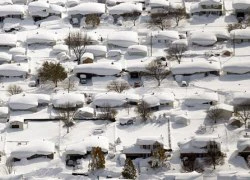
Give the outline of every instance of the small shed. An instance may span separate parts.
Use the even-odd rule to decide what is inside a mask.
[[[22,129],[23,131],[24,127],[24,118],[19,116],[10,116],[9,120],[9,124],[10,128],[15,129]]]

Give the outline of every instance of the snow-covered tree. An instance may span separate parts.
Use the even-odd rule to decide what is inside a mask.
[[[112,80],[107,86],[107,90],[110,91],[114,91],[120,93],[124,91],[125,90],[129,89],[130,87],[129,83],[125,80]]]
[[[152,158],[152,162],[151,167],[155,168],[162,167],[164,166],[167,159],[167,156],[166,156],[164,148],[161,146],[159,147],[158,148],[154,150]]]

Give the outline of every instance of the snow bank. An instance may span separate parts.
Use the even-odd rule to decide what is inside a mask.
[[[233,39],[250,39],[250,29],[234,29],[236,30],[232,30],[230,33],[230,37]]]
[[[233,98],[231,102],[233,105],[244,105],[244,104],[248,105],[250,101],[250,93],[246,92],[237,92],[233,94]]]

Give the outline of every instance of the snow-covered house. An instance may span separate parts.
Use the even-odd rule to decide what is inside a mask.
[[[214,106],[211,106],[209,109],[209,111],[218,110],[222,113],[220,113],[220,118],[223,119],[228,120],[232,117],[234,110],[234,106],[228,104],[220,103]]]
[[[148,52],[147,46],[141,45],[132,45],[128,47],[127,52],[130,56],[147,56]]]
[[[174,107],[175,97],[173,93],[161,92],[163,93],[155,93],[154,96],[156,96],[159,100],[161,106],[167,106]]]
[[[219,99],[218,93],[212,92],[208,92],[200,94],[195,94],[187,96],[184,100],[184,104],[189,107],[191,107],[198,106],[198,107],[202,105],[216,105],[218,103]]]
[[[196,136],[191,139],[191,140],[184,142],[179,142],[178,145],[180,149],[180,157],[181,159],[185,158],[189,158],[196,157],[194,158],[201,157],[206,157],[208,152],[209,148],[219,148],[217,149],[221,150],[221,145],[218,137],[212,136]]]
[[[130,76],[130,78],[134,79],[136,78],[140,78],[143,74],[147,72],[147,68],[146,70],[147,65],[151,62],[151,60],[143,61],[144,60],[138,61],[134,61],[130,60],[132,61],[127,61],[126,68],[126,72],[128,72]]]
[[[201,0],[200,2],[196,2],[191,4],[190,9],[190,14],[193,15],[207,15],[211,14],[216,15],[220,15],[224,14],[224,4],[223,0]]]
[[[71,108],[79,108],[83,107],[85,100],[85,96],[83,94],[75,93],[60,93],[52,95],[51,100],[52,105],[53,107],[58,109]]]
[[[176,64],[172,66],[171,66],[170,70],[177,81],[177,75],[188,76],[196,74],[204,74],[204,77],[210,75],[208,74],[219,75],[220,73],[220,63],[218,62],[199,61],[198,61],[197,59],[197,61],[187,62],[181,62],[180,64]]]
[[[106,57],[107,51],[107,46],[103,45],[88,45],[85,47],[85,51],[91,53],[96,57]]]
[[[131,146],[123,147],[122,153],[126,155],[126,158],[134,159],[139,158],[146,158],[152,156],[153,151],[158,148],[161,147],[167,150],[167,148],[164,143],[164,138],[161,136],[154,136],[150,137],[138,137],[135,144]]]
[[[234,41],[236,43],[246,42],[250,42],[250,29],[234,29],[236,30],[232,30],[230,33],[230,36],[233,42]]]
[[[244,106],[248,105],[246,106],[250,105],[250,93],[248,92],[236,92],[235,94],[234,92],[232,99],[231,104],[236,107],[239,106]]]
[[[22,159],[24,159],[31,160],[31,159],[43,157],[47,159],[54,159],[55,147],[54,143],[47,141],[29,141],[31,142],[27,142],[27,144],[23,145],[18,145],[15,149],[11,151],[10,156],[15,161],[19,161]]]
[[[32,2],[31,1],[28,5],[28,9],[29,15],[33,17],[34,21],[38,21],[43,19],[49,16],[50,4],[48,2],[40,0]]]
[[[143,101],[148,104],[149,108],[152,110],[159,110],[160,106],[160,99],[156,96],[152,94],[145,94],[144,96],[143,94],[142,101]]]
[[[15,128],[16,129],[22,129],[23,131],[24,127],[24,118],[20,116],[10,116],[8,123],[9,123],[9,127],[13,129]]]
[[[244,18],[246,14],[248,14],[250,11],[250,1],[246,0],[233,0],[232,2],[232,6],[237,18]]]
[[[214,45],[217,41],[217,38],[215,34],[211,32],[205,31],[192,31],[194,32],[190,32],[190,37],[189,37],[191,45],[192,44],[202,46],[210,46]]]
[[[89,14],[95,14],[100,16],[106,12],[106,9],[105,4],[90,2],[86,3],[81,3],[75,6],[68,9],[68,15],[70,19],[71,24],[78,26],[79,26],[83,17]]]
[[[108,34],[107,41],[108,45],[110,45],[122,47],[128,47],[132,45],[137,45],[139,44],[139,40],[138,33],[134,31],[115,31],[117,32],[112,32]]]
[[[108,10],[110,15],[112,15],[116,20],[119,16],[123,15],[128,14],[135,12],[139,13],[139,15],[142,11],[142,4],[140,3],[136,3],[124,2],[126,3],[121,3],[112,7],[111,6]]]
[[[0,65],[0,77],[16,77],[25,78],[27,76],[28,72],[28,71],[27,67],[23,66],[24,65],[14,64],[4,64]]]
[[[16,34],[8,34],[4,33],[6,34],[0,34],[0,47],[7,47],[11,48],[12,47],[16,47],[17,43],[17,38]]]
[[[114,92],[110,92],[106,93],[100,93],[95,96],[93,100],[93,105],[98,108],[107,107],[120,107],[126,104],[127,103],[126,98],[127,97],[123,94]]]
[[[37,44],[54,45],[55,45],[57,40],[56,35],[56,34],[43,31],[44,32],[41,32],[31,33],[27,35],[26,42],[28,45]]]
[[[80,108],[76,111],[74,115],[74,119],[91,119],[95,118],[96,114],[95,116],[95,109],[91,107],[83,107],[81,108]]]
[[[82,75],[86,75],[86,78],[89,79],[93,77],[94,76],[115,76],[119,75],[122,70],[121,65],[118,63],[111,63],[104,62],[100,63],[96,63],[84,64],[76,65],[73,70],[74,74],[78,77],[79,77]]]
[[[247,138],[240,138],[237,143],[238,155],[244,157],[245,159],[246,160],[247,160],[250,154],[250,139],[246,137]]]
[[[6,18],[12,18],[23,19],[23,18],[25,14],[25,7],[22,5],[1,5],[0,8],[0,22],[1,22]]]
[[[243,74],[250,73],[250,63],[248,59],[249,58],[245,56],[243,57],[239,57],[235,56],[233,57],[229,60],[223,64],[222,69],[223,73],[226,74]]]
[[[167,13],[169,9],[170,5],[169,1],[165,0],[149,0],[149,4],[148,2],[149,5],[148,5],[150,9],[150,13],[152,14],[163,13]]]
[[[178,31],[170,30],[166,30],[162,31],[154,31],[148,34],[147,37],[147,42],[151,44],[151,40],[153,44],[165,44],[169,45],[174,41],[180,39],[179,34],[179,32]]]
[[[77,164],[77,160],[84,158],[86,158],[87,155],[91,153],[92,149],[92,148],[99,147],[100,147],[103,153],[108,153],[109,147],[109,139],[103,136],[89,136],[91,137],[87,137],[81,142],[79,142],[74,144],[68,145],[65,149],[66,165],[69,166],[74,166]]]
[[[10,110],[16,111],[20,110],[25,111],[36,111],[38,107],[45,106],[49,104],[50,100],[50,96],[46,94],[30,94],[20,93],[22,94],[17,94],[10,96],[8,103]]]
[[[0,52],[0,64],[9,63],[10,63],[12,59],[12,55],[8,53],[4,52]]]

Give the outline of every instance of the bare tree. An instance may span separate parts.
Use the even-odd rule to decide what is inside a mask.
[[[142,102],[138,104],[135,110],[135,111],[141,118],[144,122],[149,118],[150,118],[150,117],[152,113],[151,109],[150,111],[150,106],[144,101],[142,101]]]
[[[129,89],[130,87],[129,83],[127,81],[123,80],[112,80],[107,86],[107,90],[110,91],[114,91],[120,93],[124,91],[125,90]]]
[[[57,109],[60,120],[64,123],[64,127],[68,128],[67,129],[67,133],[71,132],[70,131],[70,129],[73,125],[74,127],[74,115],[76,111],[76,109],[73,104],[67,103],[66,105],[60,108]]]
[[[139,17],[141,14],[141,12],[135,11],[131,12],[133,13],[126,13],[121,16],[125,19],[125,20],[130,19],[133,21],[134,27],[136,25],[136,21]]]
[[[250,120],[250,106],[248,105],[243,105],[236,108],[236,110],[235,115],[240,118],[240,120],[244,122],[245,128],[247,128],[247,121]]]
[[[169,60],[177,60],[179,64],[180,64],[183,54],[184,51],[185,53],[186,49],[186,48],[182,46],[174,45],[176,46],[172,46],[167,49],[167,55]]]
[[[186,8],[172,8],[170,9],[169,10],[169,14],[168,12],[169,17],[170,17],[176,22],[176,26],[178,26],[180,21],[181,20],[186,18],[187,16],[185,9]]]
[[[216,168],[216,165],[220,165],[224,164],[224,159],[225,155],[221,152],[219,146],[218,148],[218,144],[214,141],[210,141],[207,146],[208,151],[207,154],[207,163],[212,164],[214,169]]]
[[[161,29],[162,30],[167,29],[171,27],[171,20],[167,14],[165,13],[160,13],[156,14],[151,14],[149,22],[149,27],[157,27]]]
[[[100,114],[98,114],[98,116],[100,119],[107,120],[115,121],[115,118],[117,114],[117,111],[108,104],[104,104],[102,108],[100,108]]]
[[[7,89],[7,91],[9,94],[10,95],[19,94],[23,92],[23,89],[19,86],[15,84],[11,85],[9,85]]]
[[[216,107],[213,107],[207,111],[207,115],[208,119],[212,120],[214,123],[217,123],[218,120],[222,118],[223,112],[222,110]]]
[[[153,61],[146,66],[147,73],[143,74],[148,77],[156,80],[158,84],[158,86],[160,86],[162,81],[170,74],[170,72],[165,65],[162,64],[161,60],[155,60]]]
[[[89,39],[86,34],[82,34],[79,30],[78,32],[73,32],[69,33],[68,37],[65,39],[65,43],[72,49],[76,57],[78,64],[80,64],[81,60],[82,57],[85,52],[85,49],[86,45],[92,44],[91,43],[90,37]]]
[[[92,25],[93,28],[99,25],[100,23],[100,19],[98,15],[96,14],[89,14],[87,15],[86,16],[85,23],[88,25]]]

